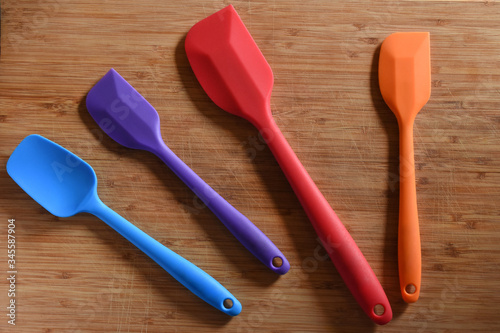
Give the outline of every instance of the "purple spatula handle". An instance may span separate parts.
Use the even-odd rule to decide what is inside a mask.
[[[210,209],[239,241],[265,265],[278,274],[285,274],[290,269],[290,264],[282,253],[266,235],[247,218],[236,209],[223,198],[206,183],[176,155],[164,144],[160,144],[151,151],[164,161],[169,167]]]

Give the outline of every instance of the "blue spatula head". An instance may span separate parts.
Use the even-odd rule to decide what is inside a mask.
[[[84,204],[97,197],[97,180],[95,172],[90,165],[74,154],[57,144],[39,135],[30,135],[20,143],[11,155],[7,163],[7,172],[16,183],[30,196],[52,214],[61,217],[67,217],[83,211]]]
[[[152,150],[164,141],[161,139],[159,115],[150,103],[145,99],[117,72],[113,68],[89,91],[86,101],[86,105],[89,112],[97,123],[109,136],[122,145],[130,148],[137,149]]]

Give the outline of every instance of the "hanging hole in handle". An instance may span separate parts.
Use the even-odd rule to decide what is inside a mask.
[[[405,288],[405,292],[410,295],[414,294],[416,291],[416,286],[410,283],[411,284],[406,285]]]
[[[273,267],[278,268],[280,268],[283,264],[283,259],[279,257],[275,257],[272,259],[272,263]]]
[[[375,314],[375,315],[380,316],[382,316],[385,312],[385,308],[382,304],[378,304],[374,306],[373,310]]]
[[[226,309],[230,309],[232,308],[234,304],[232,300],[228,298],[223,301],[223,307]]]

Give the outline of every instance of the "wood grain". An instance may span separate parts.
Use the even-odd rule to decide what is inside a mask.
[[[228,1],[82,0],[2,1],[0,80],[0,282],[0,332],[473,332],[499,332],[500,290],[498,279],[500,272],[500,154],[499,150],[500,102],[500,7],[497,1],[434,1],[232,1],[274,71],[275,85],[272,97],[273,114],[296,153],[359,245],[387,292],[394,311],[394,321],[380,328],[371,323],[356,303],[318,242],[316,235],[270,151],[258,141],[257,131],[246,121],[223,112],[212,103],[195,80],[183,49],[183,38],[193,24],[227,5]],[[216,278],[242,301],[243,313],[232,320],[195,297],[138,250],[96,218],[86,214],[60,220],[47,213],[8,177],[4,165],[15,146],[26,136],[35,132],[63,145],[90,163],[97,172],[101,199],[133,223]],[[398,168],[398,132],[396,119],[383,102],[377,84],[377,56],[380,43],[394,31],[431,31],[433,95],[415,121],[415,154],[423,265],[421,299],[415,304],[405,305],[399,294],[397,267]],[[91,86],[113,66],[159,111],[163,135],[169,146],[209,184],[264,231],[288,257],[293,268],[282,278],[271,273],[240,245],[209,210],[198,205],[192,192],[158,159],[149,153],[125,149],[103,135],[86,111],[84,99]],[[7,324],[7,219],[16,218],[17,254],[17,324],[14,329]]]

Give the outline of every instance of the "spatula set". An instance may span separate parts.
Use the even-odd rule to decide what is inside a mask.
[[[270,67],[233,7],[229,6],[195,24],[186,36],[185,49],[191,66],[200,84],[212,100],[224,110],[247,119],[257,127],[266,141],[298,198],[334,264],[353,295],[365,312],[375,323],[384,324],[391,320],[392,312],[387,296],[367,261],[342,223],[306,171],[272,118],[270,107],[270,98],[274,78]],[[64,148],[49,140],[38,135],[30,135],[23,140],[12,154],[7,164],[8,173],[24,190],[51,213],[61,217],[71,216],[80,212],[89,212],[100,218],[149,256],[181,283],[209,304],[230,315],[238,315],[241,310],[241,303],[212,277],[190,262],[168,249],[107,207],[97,196],[97,178],[91,166]],[[247,218],[217,193],[167,147],[161,136],[159,116],[155,109],[127,82],[112,68],[89,92],[86,103],[89,112],[100,127],[117,142],[126,147],[148,151],[158,156],[210,209],[239,241],[268,268],[279,274],[285,274],[291,265],[275,244]],[[420,244],[416,198],[412,133],[413,120],[430,96],[429,33],[397,33],[388,37],[381,47],[379,67],[379,80],[383,98],[397,117],[400,129],[401,181],[399,240],[398,248],[401,291],[405,302],[417,301],[420,290]]]

